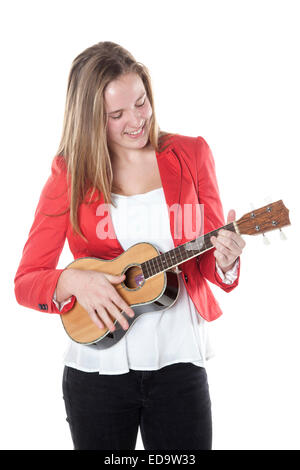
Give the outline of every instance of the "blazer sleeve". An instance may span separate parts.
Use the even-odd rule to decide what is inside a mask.
[[[72,296],[71,302],[65,305],[60,312],[53,300],[53,296],[59,276],[65,269],[56,269],[66,238],[69,221],[69,212],[66,165],[62,156],[55,156],[52,162],[51,173],[42,190],[38,204],[35,211],[34,218],[27,240],[23,249],[21,260],[14,278],[15,290],[15,296],[18,303],[28,308],[46,312],[62,314],[69,310],[73,307],[76,297]]]
[[[199,203],[203,204],[204,230],[203,234],[208,233],[220,227],[225,225],[224,215],[216,175],[215,164],[211,149],[203,137],[198,136],[196,140],[196,158],[198,185],[198,195]],[[198,257],[198,264],[202,276],[212,283],[222,288],[224,291],[229,292],[238,285],[240,272],[240,257],[237,257],[239,261],[237,271],[237,279],[231,284],[227,284],[223,282],[217,271],[216,264],[216,259],[214,255],[215,248],[207,251]]]

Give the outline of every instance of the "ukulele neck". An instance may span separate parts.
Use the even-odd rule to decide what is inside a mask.
[[[234,232],[239,233],[239,232],[236,222],[232,222],[208,233],[184,244],[178,246],[168,251],[146,261],[141,264],[144,277],[146,279],[175,267],[213,248],[210,238],[218,235],[218,233],[222,228]]]

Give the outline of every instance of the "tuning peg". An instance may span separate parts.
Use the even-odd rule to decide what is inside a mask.
[[[280,239],[283,240],[287,240],[287,238],[283,231],[282,230],[281,228],[280,230]]]
[[[270,241],[268,239],[263,232],[263,241],[265,245],[270,245]]]

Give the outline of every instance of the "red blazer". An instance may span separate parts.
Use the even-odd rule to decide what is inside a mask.
[[[56,269],[66,238],[74,259],[91,256],[102,259],[112,259],[125,252],[116,237],[103,239],[97,238],[97,226],[104,216],[112,223],[109,212],[98,215],[97,207],[104,202],[103,193],[98,203],[95,196],[92,204],[88,205],[83,202],[79,207],[79,222],[82,232],[86,236],[88,243],[73,232],[69,219],[69,211],[57,217],[48,217],[45,213],[57,214],[68,209],[69,201],[67,194],[67,179],[66,166],[63,157],[55,156],[52,162],[51,173],[43,188],[35,213],[34,218],[15,278],[15,295],[18,303],[29,308],[54,313],[62,314],[71,309],[75,301],[75,296],[60,312],[52,300],[58,279],[64,269]],[[178,135],[172,137],[169,147],[156,155],[165,197],[169,208],[174,204],[179,204],[183,208],[183,204],[204,204],[204,226],[200,234],[206,233],[225,225],[224,216],[216,177],[214,160],[209,146],[203,138]],[[240,271],[240,262],[238,270],[238,277],[232,285],[224,284],[217,272],[213,249],[180,264],[181,275],[188,293],[200,315],[209,322],[223,314],[206,280],[229,292],[238,285]],[[179,223],[175,216],[170,216],[170,228],[175,247],[188,241],[183,228],[181,238],[174,234],[175,224]]]

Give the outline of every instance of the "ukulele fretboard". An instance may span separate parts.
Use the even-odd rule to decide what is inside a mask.
[[[217,229],[186,243],[178,246],[168,251],[146,261],[141,263],[144,279],[146,279],[177,266],[210,249],[213,248],[210,239],[212,236],[216,236],[221,229],[225,229],[236,233],[235,227],[233,222]]]

